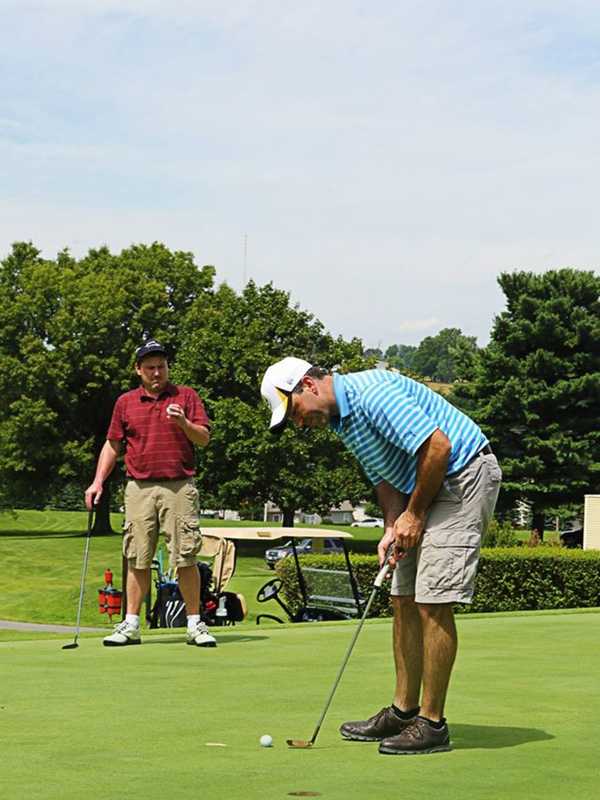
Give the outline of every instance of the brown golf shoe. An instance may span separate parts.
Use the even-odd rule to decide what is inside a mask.
[[[446,723],[439,729],[432,726],[427,719],[417,716],[402,732],[397,735],[385,738],[380,742],[379,752],[383,754],[426,754],[452,750],[451,746],[448,727]]]
[[[350,721],[341,725],[339,730],[343,738],[348,740],[374,742],[399,734],[409,725],[414,721],[416,717],[405,720],[399,718],[391,706],[382,709],[369,719],[362,721]]]

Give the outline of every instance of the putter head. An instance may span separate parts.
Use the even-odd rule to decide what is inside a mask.
[[[78,648],[79,645],[75,642],[62,646],[62,649],[65,650],[75,649]]]
[[[286,741],[288,747],[295,749],[307,749],[313,747],[313,742],[310,740],[288,739]]]

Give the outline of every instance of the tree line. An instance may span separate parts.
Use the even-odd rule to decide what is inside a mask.
[[[418,346],[402,344],[392,344],[384,351],[379,348],[366,348],[365,355],[384,362],[388,367],[397,369],[406,374],[412,373],[430,381],[450,383],[463,377],[468,378],[469,371],[478,352],[476,337],[465,336],[459,328],[444,328],[437,335],[425,337]]]
[[[135,245],[116,255],[103,246],[76,260],[65,250],[52,260],[43,258],[31,243],[16,243],[0,266],[0,505],[4,507],[43,507],[67,496],[70,502],[91,481],[97,456],[104,441],[114,402],[119,394],[137,385],[133,353],[147,331],[170,351],[171,380],[196,387],[214,424],[211,446],[197,456],[203,507],[255,508],[270,499],[282,508],[288,523],[298,507],[322,512],[345,497],[356,502],[370,490],[353,459],[329,431],[318,431],[315,436],[297,436],[288,431],[277,441],[268,432],[268,414],[258,392],[262,376],[269,363],[293,352],[324,366],[348,370],[366,367],[361,341],[331,337],[311,314],[291,304],[289,294],[268,284],[259,288],[251,281],[239,295],[226,285],[214,286],[214,267],[197,267],[191,253],[173,252],[161,244]],[[95,523],[100,530],[108,528],[108,494]],[[112,483],[116,489],[124,476],[118,473]]]
[[[0,507],[43,507],[65,500],[75,502],[91,479],[116,397],[137,384],[132,356],[145,331],[165,344],[170,354],[172,380],[196,387],[214,423],[211,446],[198,454],[198,481],[204,507],[234,507],[249,512],[271,499],[283,510],[288,525],[297,507],[321,513],[348,498],[353,503],[373,495],[357,463],[330,431],[286,431],[277,441],[267,431],[268,413],[257,388],[268,364],[294,353],[322,366],[347,371],[372,367],[382,355],[389,365],[441,381],[455,380],[450,399],[480,423],[500,458],[505,477],[501,507],[508,508],[521,498],[529,501],[539,515],[564,503],[581,503],[583,494],[600,492],[600,437],[596,420],[600,389],[600,280],[594,272],[564,269],[539,275],[524,271],[502,274],[498,280],[506,298],[506,310],[495,319],[489,345],[478,350],[474,339],[450,328],[424,340],[414,351],[395,344],[384,353],[365,351],[361,340],[331,336],[313,315],[291,303],[289,294],[270,283],[260,287],[251,281],[239,294],[225,284],[215,285],[215,268],[196,265],[191,253],[170,250],[162,244],[134,245],[116,254],[101,246],[77,260],[66,250],[47,260],[32,243],[16,243],[0,266]],[[106,529],[108,506],[97,524]],[[112,482],[116,492],[123,477],[119,473]]]

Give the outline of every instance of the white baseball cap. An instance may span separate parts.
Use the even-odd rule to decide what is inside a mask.
[[[266,371],[261,384],[261,394],[269,404],[272,412],[269,426],[271,430],[283,428],[287,416],[291,393],[301,379],[312,366],[308,361],[294,357],[286,357],[269,367]]]

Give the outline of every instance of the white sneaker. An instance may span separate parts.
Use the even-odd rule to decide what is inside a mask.
[[[187,645],[195,645],[201,647],[216,647],[217,645],[216,639],[209,633],[207,625],[204,622],[200,621],[194,629],[187,631]]]
[[[116,625],[113,633],[103,639],[104,646],[116,646],[137,645],[141,643],[140,629],[131,625],[125,620]]]

